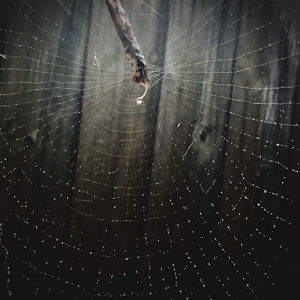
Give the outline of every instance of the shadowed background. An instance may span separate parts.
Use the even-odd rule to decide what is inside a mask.
[[[299,107],[300,79],[299,44],[300,26],[298,1],[268,1],[142,0],[122,1],[148,63],[152,88],[140,106],[134,101],[144,90],[131,81],[130,68],[104,1],[83,0],[43,1],[10,0],[0,2],[0,162],[1,194],[0,199],[1,285],[1,299],[10,296],[63,297],[67,299],[119,298],[140,299],[287,299],[296,293],[299,280],[299,249],[296,245],[299,223],[299,204],[298,197],[300,142],[299,134],[300,112]]]

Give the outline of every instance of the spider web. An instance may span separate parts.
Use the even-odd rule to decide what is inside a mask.
[[[2,183],[0,237],[4,270],[1,274],[1,294],[5,296],[52,296],[76,299],[112,298],[139,299],[227,299],[284,298],[295,289],[295,277],[300,274],[295,239],[298,227],[297,222],[300,142],[299,137],[300,38],[299,5],[296,1],[287,4],[282,1],[122,1],[147,60],[151,89],[141,104],[137,100],[144,90],[132,81],[129,65],[109,15],[104,1],[76,1],[58,0],[48,3],[23,0],[10,0],[3,3],[0,55],[1,154],[0,158]]]

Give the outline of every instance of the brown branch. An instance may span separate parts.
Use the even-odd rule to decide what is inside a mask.
[[[131,67],[134,74],[132,79],[133,81],[142,85],[146,88],[145,94],[141,98],[145,96],[148,89],[150,85],[150,81],[147,75],[147,67],[146,63],[145,58],[140,47],[136,38],[133,33],[132,27],[128,18],[119,0],[105,0],[117,32],[120,38],[125,49],[127,55],[130,62]]]

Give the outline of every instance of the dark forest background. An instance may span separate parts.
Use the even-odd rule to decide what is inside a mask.
[[[0,278],[0,298],[12,297],[82,299],[106,298],[153,299],[297,299],[300,273],[298,238],[299,234],[300,106],[300,37],[300,1],[225,0],[220,2],[199,0],[122,1],[147,60],[152,82],[158,81],[140,106],[129,100],[140,93],[141,89],[130,81],[129,66],[104,1],[86,0],[43,1],[0,0],[0,9],[0,226],[1,261]]]

